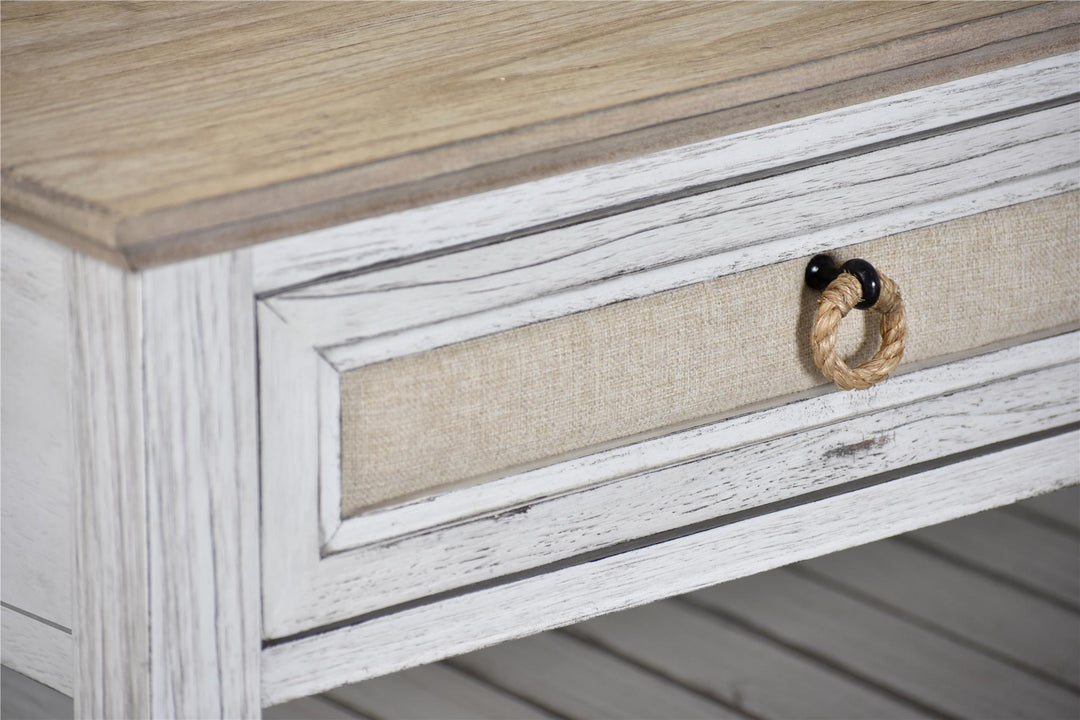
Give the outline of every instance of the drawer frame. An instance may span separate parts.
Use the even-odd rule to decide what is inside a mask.
[[[460,229],[517,213],[515,188],[337,228],[317,271],[330,280],[316,284],[309,265],[285,271],[283,261],[313,238],[293,238],[254,249],[260,372],[263,635],[275,643],[470,584],[487,582],[528,569],[522,557],[508,566],[490,558],[490,548],[514,543],[524,528],[545,522],[527,508],[565,495],[568,509],[591,489],[729,448],[718,436],[682,448],[684,437],[709,435],[692,428],[661,439],[635,439],[632,451],[616,448],[395,504],[341,519],[339,373],[376,362],[587,309],[1076,188],[1077,145],[1072,86],[1078,55],[1071,54],[710,142],[611,167],[610,181],[590,198],[620,211],[560,222],[531,234],[490,238],[451,255],[427,254],[463,241]],[[355,266],[356,256],[336,251],[338,237],[364,237],[373,248],[386,227],[417,234],[395,244],[396,258],[420,253],[414,262]],[[514,267],[527,248],[531,262],[539,251],[557,258],[612,237],[629,238],[574,275]],[[538,218],[568,196],[567,185],[598,179],[586,172],[531,185]],[[643,169],[661,168],[659,204],[629,203]],[[521,281],[502,294],[484,286],[485,272],[516,273]],[[579,548],[561,555],[536,554],[533,565],[565,561],[586,551]],[[635,228],[662,227],[670,242],[635,236]],[[967,387],[926,385],[913,398]],[[428,321],[413,310],[446,307],[445,314]],[[847,199],[857,185],[867,199],[854,208]],[[664,184],[680,181],[685,197],[672,197]],[[806,139],[824,131],[824,140],[810,150]],[[567,527],[566,532],[603,533],[594,527]],[[457,277],[455,268],[467,268],[477,279]],[[793,421],[783,432],[809,428]]]

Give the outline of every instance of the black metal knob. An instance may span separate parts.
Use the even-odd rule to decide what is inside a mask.
[[[878,273],[870,263],[861,259],[853,259],[846,262],[841,266],[837,266],[833,258],[827,255],[822,254],[812,257],[806,268],[805,275],[805,280],[808,286],[820,292],[825,290],[831,282],[837,278],[841,273],[847,273],[854,276],[859,280],[861,288],[861,300],[855,307],[859,309],[867,309],[873,306],[879,298],[881,290],[881,283]]]

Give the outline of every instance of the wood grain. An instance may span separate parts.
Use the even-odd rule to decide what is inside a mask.
[[[145,420],[147,479],[146,502],[151,624],[153,717],[259,717],[260,672],[259,537],[255,329],[248,252],[222,254],[143,273]]]
[[[73,694],[74,656],[74,643],[72,634],[61,629],[44,623],[8,607],[0,607],[0,657],[5,669],[9,667],[26,676],[68,695]]]
[[[146,468],[144,451],[141,282],[138,278],[86,256],[75,256],[71,304],[73,335],[72,375],[75,460],[75,537],[74,608],[75,668],[74,691],[76,714],[81,717],[136,717],[150,715],[152,659],[147,516]]]
[[[263,701],[269,704],[542,631],[834,551],[1011,502],[1076,482],[1075,448],[1080,436],[1073,432],[1001,450],[878,485],[750,518],[643,548],[472,591],[263,649]]]
[[[561,717],[586,718],[652,718],[671,717],[683,719],[748,720],[747,716],[728,706],[657,676],[567,635],[543,633],[454,658],[446,662],[452,667],[462,668],[496,686],[505,688],[550,709]]]
[[[1075,44],[1076,7],[1022,3],[694,4],[612,4],[573,8],[557,3],[496,5],[161,3],[146,5],[5,3],[3,12],[4,204],[109,248],[119,260],[139,264],[215,251],[240,243],[463,193],[789,119],[1065,51]]]
[[[69,629],[72,625],[72,591],[74,504],[72,421],[70,409],[69,304],[72,251],[41,240],[22,228],[5,221],[1,229],[2,316],[2,405],[0,508],[2,512],[2,600]]]
[[[678,600],[667,600],[603,616],[565,630],[667,677],[674,678],[691,687],[702,688],[758,718],[906,718],[929,717],[916,706],[880,692],[840,672],[770,642],[763,637]],[[499,646],[481,651],[482,656],[498,650]]]
[[[889,610],[937,632],[960,639],[969,645],[1030,670],[1034,670],[1075,690],[1080,690],[1080,615],[968,568],[893,540],[887,540],[802,563],[796,569],[812,578],[835,586],[864,601]],[[1073,564],[1075,574],[1080,575],[1080,561]],[[1038,618],[1038,622],[1025,622],[1029,618]]]
[[[315,483],[302,492],[296,478],[318,479],[309,472],[318,465],[314,426],[301,417],[296,427],[284,422],[264,443],[263,516],[265,637],[282,637],[475,582],[481,582],[660,533],[874,474],[1076,420],[1075,336],[1066,335],[901,376],[865,395],[831,392],[807,399],[785,398],[775,407],[531,470],[458,499],[450,493],[439,525],[428,501],[416,503],[396,524],[398,508],[386,512],[381,523],[413,534],[388,537],[336,553],[320,548]],[[356,518],[354,532],[367,533],[366,518]],[[280,394],[297,386],[280,383]]]
[[[978,517],[966,518],[955,526],[947,525],[927,527],[903,539],[922,549],[930,550],[1037,593],[1080,613],[1080,577],[1076,560],[1080,555],[1080,538],[1064,533],[1007,513],[993,513]]]
[[[552,716],[540,708],[518,699],[495,686],[483,682],[445,665],[427,665],[375,679],[367,683],[342,687],[328,692],[327,696],[347,707],[353,708],[377,718],[427,718],[443,720],[473,720],[477,718],[512,718],[516,720],[552,720]]]
[[[823,156],[856,154],[863,148],[901,142],[903,137],[940,133],[945,128],[976,122],[987,115],[1006,113],[1074,92],[1078,57],[1073,53],[1041,60],[772,125],[475,195],[328,228],[259,245],[254,254],[256,291],[264,295],[330,275],[348,273],[411,256],[435,254],[457,246],[479,243],[586,220],[594,213],[633,210],[641,201],[676,196],[690,186],[701,188],[742,183],[783,169],[789,171]]]
[[[977,651],[896,616],[785,569],[742,579],[693,594],[692,600],[792,647],[823,657],[856,677],[864,678],[904,696],[915,698],[946,716],[970,718],[991,717],[1039,718],[1073,718],[1080,710],[1080,694]]]
[[[628,437],[662,433],[668,428],[823,384],[825,378],[806,358],[816,295],[804,287],[805,257],[515,329],[344,373],[341,377],[340,409],[327,402],[327,417],[341,418],[340,515],[348,519],[376,506],[435,492],[441,487],[511,474],[517,468],[575,454]],[[910,363],[1080,321],[1080,273],[1068,270],[1080,266],[1080,194],[1074,191],[844,248],[837,258],[865,257],[900,283],[909,319],[904,361]],[[868,358],[880,343],[876,321],[858,313],[843,325],[837,351],[853,365]],[[956,293],[954,275],[926,270],[932,266],[962,267],[969,283],[994,290],[982,293]],[[420,306],[446,308],[460,292],[462,304],[472,297],[471,282],[450,282],[445,301]],[[1055,302],[1015,303],[1015,297],[1038,282]],[[489,289],[500,283],[511,293],[519,288],[517,272],[485,274]],[[675,230],[657,237],[657,245],[681,246],[685,237]],[[533,276],[566,279],[567,273],[539,264]],[[1014,272],[1001,274],[1000,257],[1013,258]],[[1050,266],[1061,268],[1049,277],[1040,268]]]
[[[86,256],[75,258],[72,307],[75,337],[73,362],[77,468],[75,580],[76,707],[78,716],[169,717],[250,717],[259,715],[258,493],[255,417],[255,336],[248,255],[227,254],[133,275]]]
[[[1078,185],[1076,167],[1080,160],[1076,105],[1067,105],[913,142],[569,226],[300,288],[269,297],[264,302],[341,371],[700,282],[1000,206],[1074,189]]]

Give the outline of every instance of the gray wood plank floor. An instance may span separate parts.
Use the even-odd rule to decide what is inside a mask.
[[[564,718],[800,718],[1027,718],[1074,720],[1080,717],[1080,489],[1079,485],[1029,501],[572,626],[266,709],[266,717],[281,720],[368,718],[372,720]],[[71,700],[4,668],[2,718],[71,718]]]

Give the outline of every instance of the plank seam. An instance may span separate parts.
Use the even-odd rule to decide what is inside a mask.
[[[50,627],[69,635],[73,634],[72,629],[57,623],[46,618],[4,601],[0,601],[0,607],[11,611]]]
[[[910,536],[898,536],[897,541],[919,551],[976,572],[986,577],[1006,584],[1020,591],[1030,594],[1055,605],[1064,610],[1074,613],[1080,612],[1080,605],[1067,602],[1025,581],[997,571],[983,564],[967,559],[921,540]]]
[[[513,689],[500,685],[480,672],[456,662],[452,656],[441,663],[454,671],[475,681],[496,692],[514,699],[524,704],[532,707],[559,720],[575,720],[569,716],[560,712],[543,702]]]
[[[710,605],[707,605],[687,596],[680,596],[672,599],[679,603],[721,619],[757,636],[773,645],[838,674],[881,694],[904,703],[937,717],[953,720],[962,720],[957,716],[953,715],[940,708],[908,695],[902,691],[891,687],[839,661],[834,660],[801,643],[787,640],[759,624]]]
[[[909,612],[899,605],[895,605],[863,592],[853,586],[830,578],[800,564],[796,564],[786,567],[789,571],[813,583],[849,597],[856,601],[886,613],[907,623],[923,628],[951,642],[968,648],[1001,663],[1007,664],[1022,672],[1070,691],[1080,691],[1080,684],[1068,682],[1008,654],[993,648],[961,634],[952,631],[948,626],[936,623],[919,615]]]
[[[1080,531],[1052,517],[1033,510],[1022,505],[1017,504],[1000,508],[1007,513],[1060,534],[1065,535],[1072,539],[1080,539]]]
[[[575,631],[574,626],[569,626],[548,631],[567,637],[617,659],[687,691],[724,707],[736,715],[751,720],[769,720],[764,716],[754,713],[705,687],[701,687],[683,680],[667,672],[659,666],[649,664],[610,646],[598,639]]]

